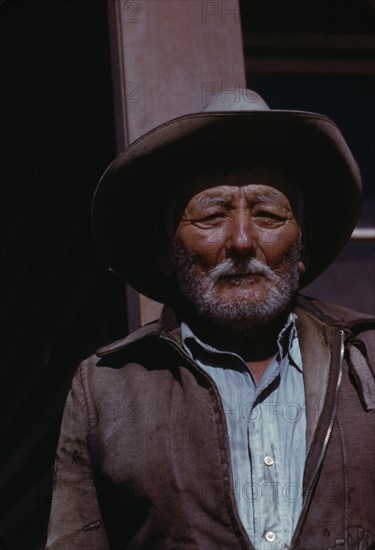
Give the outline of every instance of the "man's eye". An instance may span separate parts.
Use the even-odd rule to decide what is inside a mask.
[[[275,222],[280,222],[284,220],[282,216],[272,212],[266,211],[260,211],[255,214],[255,219],[260,219],[258,220],[263,221],[268,222],[266,221]]]
[[[256,216],[264,217],[268,217],[276,219],[282,219],[281,216],[273,212],[267,211],[261,211],[257,213],[256,212]]]
[[[224,214],[220,212],[215,212],[217,213],[212,213],[203,217],[201,220],[202,221],[210,221],[223,218],[224,216]]]

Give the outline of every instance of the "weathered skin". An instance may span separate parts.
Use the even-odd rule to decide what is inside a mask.
[[[291,203],[296,202],[293,193],[293,187],[284,177],[272,170],[250,169],[241,173],[240,179],[233,173],[211,176],[211,182],[197,180],[189,186],[190,194],[179,195],[176,207],[182,214],[174,235],[175,241],[202,261],[198,268],[202,276],[228,258],[253,257],[270,267],[276,275],[282,275],[287,267],[285,260],[287,253],[300,236],[301,231]],[[242,274],[219,279],[215,286],[215,297],[219,302],[225,296],[225,300],[268,301],[268,292],[264,275]],[[280,328],[271,324],[264,327],[263,335],[253,329],[247,340],[247,350],[237,344],[237,351],[247,358],[247,364],[256,380],[258,380],[274,355],[275,334]],[[301,274],[305,269],[302,257],[298,264],[298,269]],[[256,334],[256,347],[250,343],[254,338]],[[223,184],[215,185],[218,181]],[[228,341],[227,346],[232,347]]]

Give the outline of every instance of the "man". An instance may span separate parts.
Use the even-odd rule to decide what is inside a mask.
[[[102,349],[80,366],[67,401],[56,459],[55,484],[47,548],[92,549],[280,549],[371,548],[375,541],[374,454],[374,380],[370,357],[373,340],[373,318],[296,294],[329,266],[349,238],[359,215],[361,186],[357,165],[335,123],[320,114],[291,111],[271,111],[256,93],[244,89],[239,103],[215,95],[205,111],[175,119],[146,134],[116,158],[104,175],[95,194],[93,213],[94,233],[107,263],[120,277],[145,294],[167,304],[161,319]]]

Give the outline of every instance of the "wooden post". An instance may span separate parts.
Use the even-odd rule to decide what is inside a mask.
[[[220,0],[214,1],[192,0],[108,0],[108,9],[110,30],[117,141],[119,151],[150,129],[174,117],[192,112],[200,111],[214,93],[221,91],[223,95],[237,93],[238,89],[244,87],[246,82],[239,5],[238,0]],[[141,296],[139,301],[134,289],[127,288],[127,298],[130,331],[160,315],[161,305]]]

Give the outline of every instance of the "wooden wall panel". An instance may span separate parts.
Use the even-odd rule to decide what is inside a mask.
[[[221,90],[223,94],[233,93],[246,83],[243,53],[239,5],[237,0],[203,1],[199,0],[151,0],[119,1],[108,0],[116,119],[117,145],[119,151],[145,132],[169,119],[191,112],[200,111],[213,93]],[[127,295],[130,312],[129,327],[134,330],[139,322],[143,323],[158,317],[161,308],[155,303],[141,296],[140,319],[137,319],[137,295],[128,287]]]

